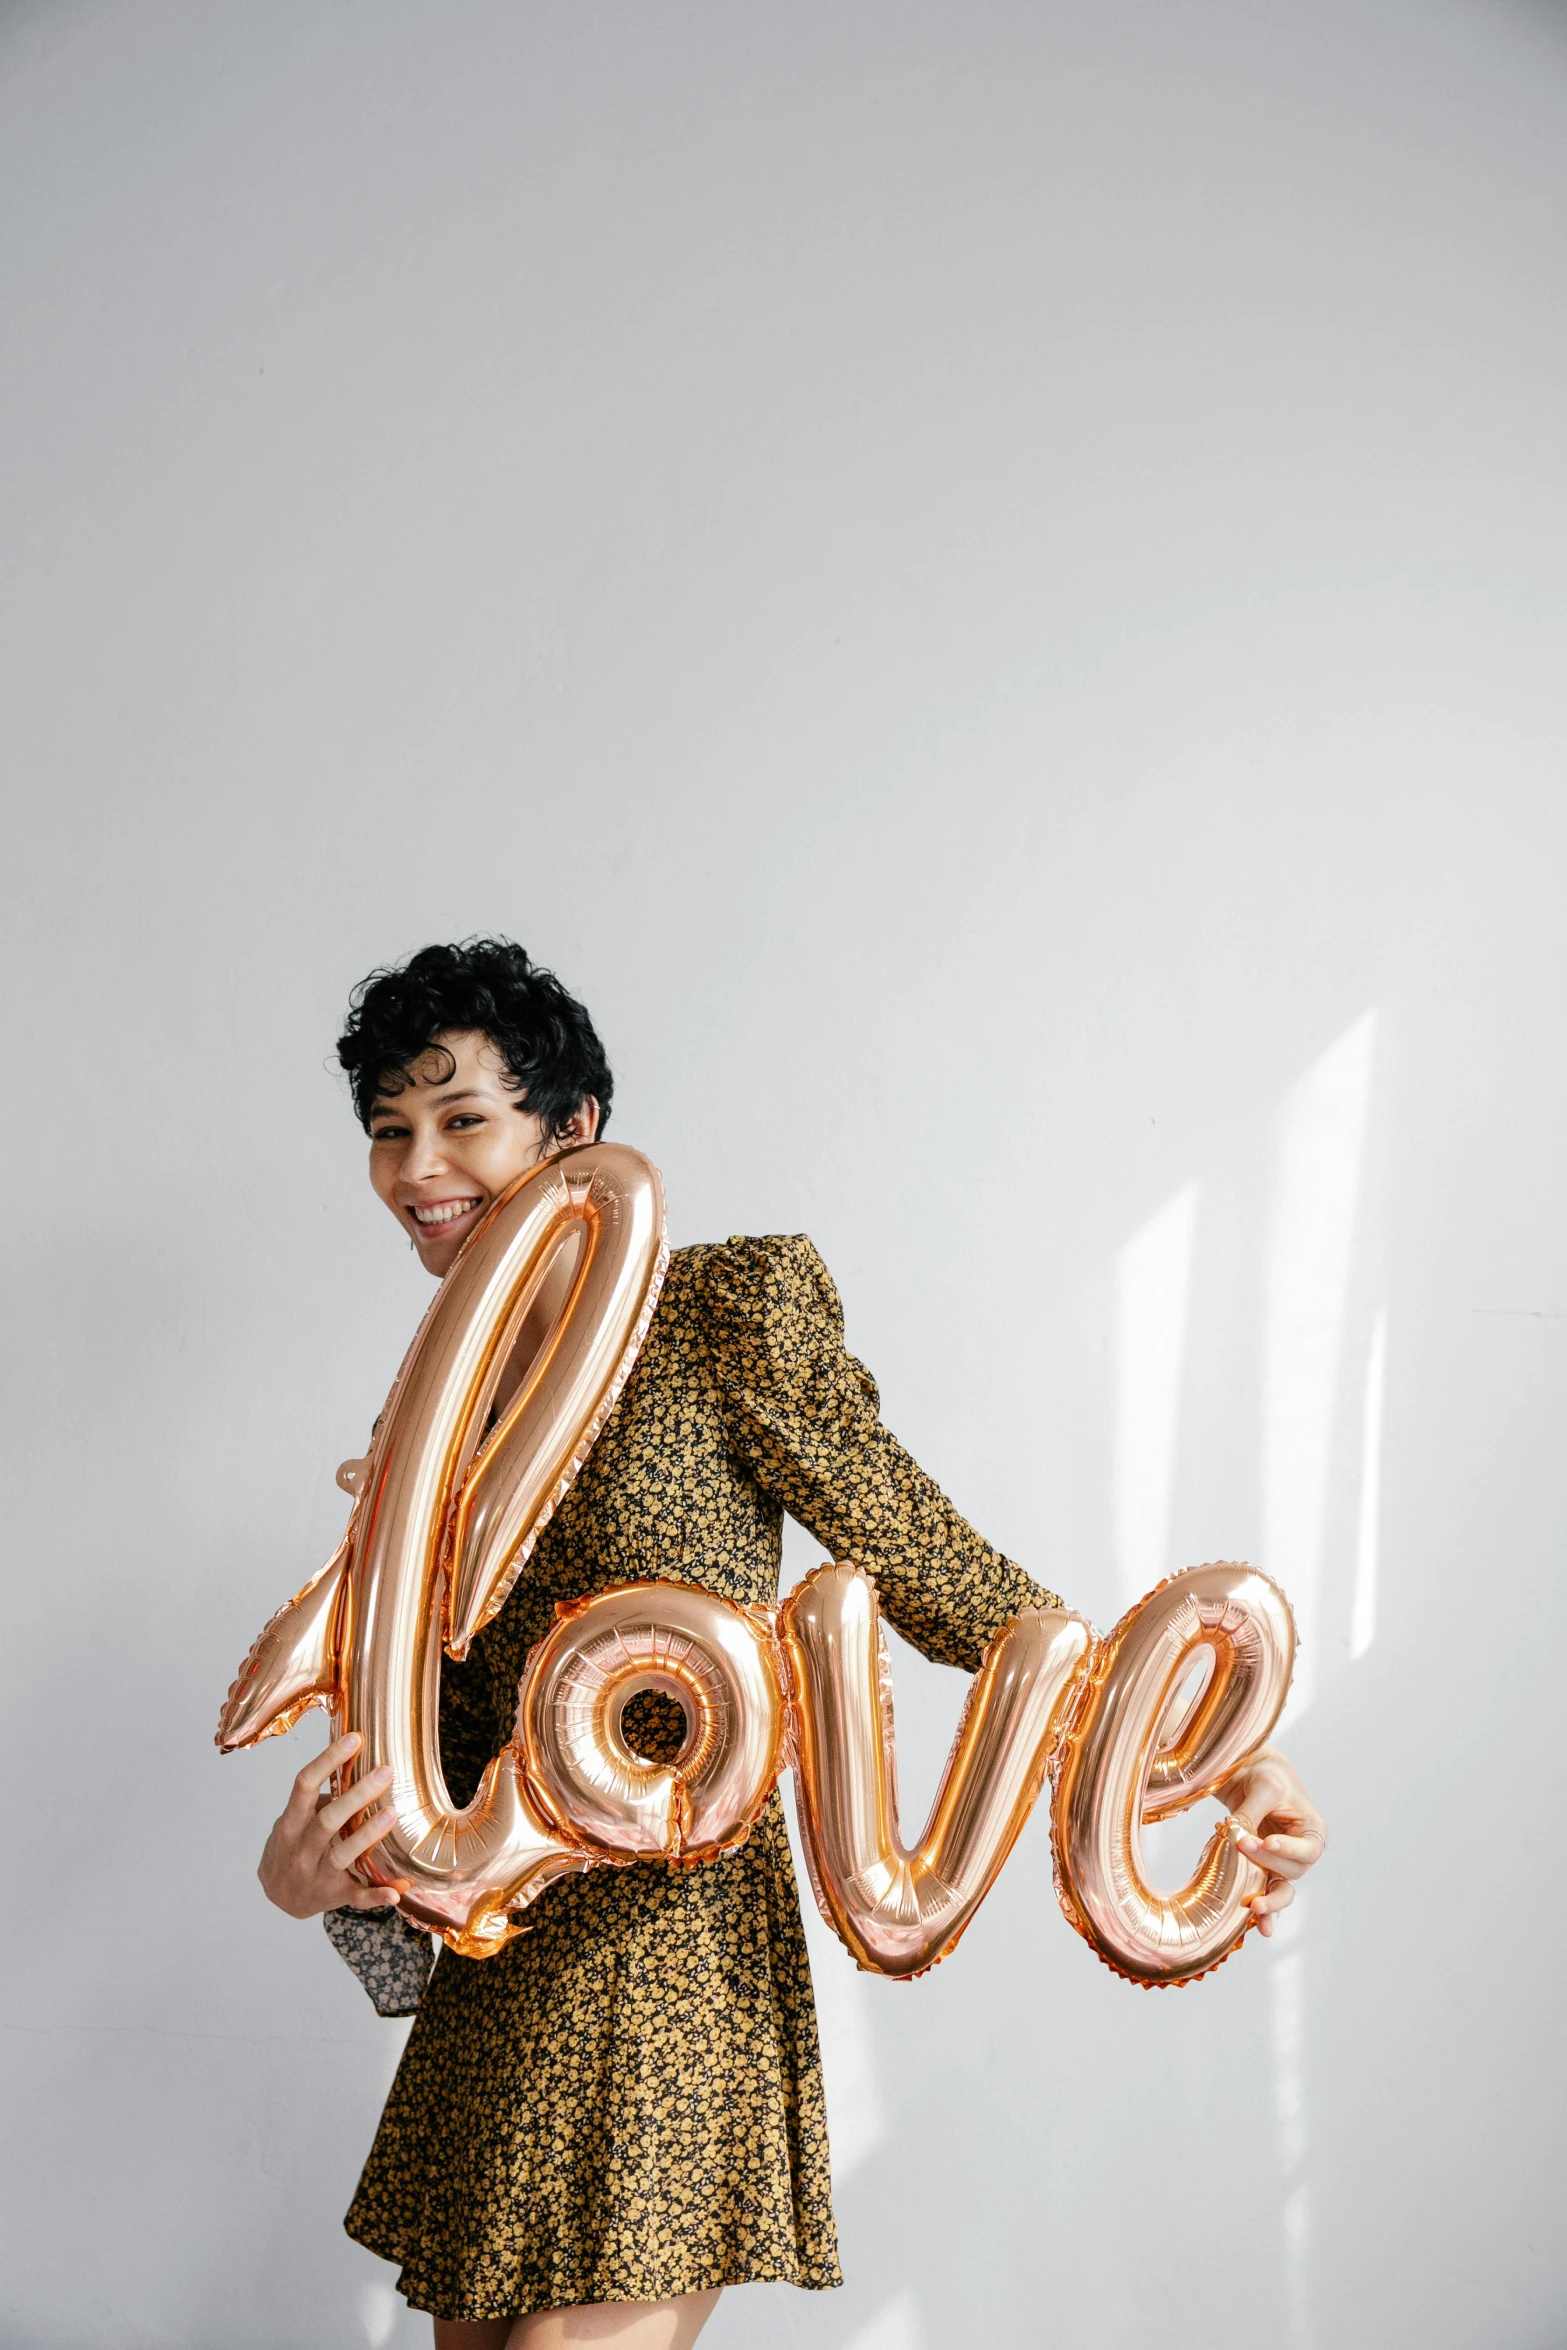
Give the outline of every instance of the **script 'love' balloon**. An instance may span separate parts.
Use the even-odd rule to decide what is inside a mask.
[[[582,1846],[561,1836],[533,1792],[514,1747],[491,1761],[469,1806],[453,1805],[441,1769],[437,1738],[441,1642],[457,1657],[502,1605],[531,1547],[576,1475],[628,1376],[655,1307],[668,1256],[662,1186],[650,1162],[626,1147],[595,1144],[532,1169],[501,1196],[466,1243],[417,1333],[382,1415],[368,1463],[354,1465],[358,1497],[343,1544],[325,1570],[268,1624],[241,1668],[219,1721],[218,1744],[228,1751],[290,1727],[311,1704],[330,1709],[340,1730],[359,1732],[358,1775],[390,1764],[394,1829],[359,1865],[369,1881],[403,1884],[402,1913],[471,1955],[489,1955],[520,1930],[515,1917],[554,1878],[590,1865]],[[489,1429],[492,1407],[514,1353],[526,1357],[517,1394]]]
[[[559,1610],[555,1628],[528,1658],[517,1720],[526,1771],[546,1811],[562,1834],[604,1862],[659,1858],[693,1865],[734,1849],[747,1836],[780,1773],[787,1724],[770,1611],[749,1609],[689,1585],[653,1582],[602,1593]],[[630,1697],[651,1688],[673,1696],[686,1716],[687,1734],[673,1764],[652,1764],[631,1749],[620,1722]]]
[[[757,1820],[787,1754],[795,1761],[801,1836],[820,1908],[863,1968],[903,1978],[925,1971],[953,1948],[986,1896],[1049,1776],[1057,1889],[1069,1919],[1115,1970],[1145,1984],[1194,1981],[1239,1945],[1264,1878],[1221,1824],[1188,1886],[1165,1895],[1145,1881],[1140,1825],[1217,1791],[1272,1728],[1288,1688],[1295,1638],[1287,1602],[1266,1577],[1229,1565],[1188,1570],[1140,1602],[1102,1643],[1068,1611],[1027,1609],[996,1632],[970,1690],[930,1817],[914,1847],[900,1840],[890,1673],[872,1578],[855,1565],[821,1567],[776,1610],[744,1607],[688,1584],[645,1581],[568,1604],[526,1662],[513,1737],[462,1809],[452,1804],[441,1769],[438,1728],[441,1653],[460,1658],[497,1611],[617,1400],[652,1318],[669,1255],[658,1173],[634,1150],[591,1144],[535,1168],[500,1197],[457,1256],[399,1372],[368,1457],[339,1472],[356,1501],[343,1542],[324,1570],[264,1628],[230,1690],[217,1737],[225,1752],[283,1731],[318,1704],[361,1738],[357,1775],[390,1765],[392,1830],[355,1865],[366,1881],[400,1885],[402,1914],[471,1958],[490,1957],[523,1928],[522,1913],[560,1875],[647,1859],[694,1866],[737,1848]],[[649,1688],[678,1699],[687,1735],[672,1764],[654,1764],[635,1752],[622,1729],[627,1702]]]
[[[995,1635],[968,1694],[946,1769],[923,1833],[912,1850],[899,1840],[890,1671],[872,1581],[856,1568],[833,1564],[808,1576],[780,1609],[779,1629],[797,1693],[796,1764],[800,1833],[818,1905],[863,1969],[905,1978],[927,1970],[953,1949],[1003,1866],[1044,1784],[1059,1703],[1093,1642],[1085,1620],[1061,1610],[1027,1609]]]
[[[1116,1972],[1151,1987],[1192,1982],[1231,1955],[1255,1920],[1246,1904],[1266,1887],[1266,1875],[1237,1848],[1237,1822],[1224,1819],[1210,1838],[1188,1883],[1174,1892],[1158,1892],[1146,1881],[1140,1828],[1217,1792],[1270,1734],[1289,1690],[1295,1647],[1293,1617],[1283,1594],[1268,1577],[1245,1566],[1215,1563],[1174,1576],[1137,1604],[1095,1649],[1054,1764],[1052,1823],[1057,1892],[1067,1918]]]

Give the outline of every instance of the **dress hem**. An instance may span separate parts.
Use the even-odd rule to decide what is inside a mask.
[[[682,2295],[755,2283],[784,2283],[806,2291],[837,2290],[844,2280],[835,2262],[832,2274],[814,2274],[800,2265],[749,2265],[732,2273],[705,2275],[687,2282],[669,2282],[664,2291],[606,2289],[572,2290],[566,2299],[547,2286],[538,2298],[525,2293],[510,2307],[437,2307],[428,2287],[408,2276],[409,2253],[359,2233],[345,2218],[345,2234],[375,2256],[403,2268],[395,2287],[410,2309],[449,2322],[480,2322],[513,2321],[552,2310],[575,2307],[653,2302]]]

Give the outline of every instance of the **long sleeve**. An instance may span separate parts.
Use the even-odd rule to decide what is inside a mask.
[[[886,1618],[927,1657],[973,1672],[986,1645],[999,1627],[1025,1607],[1063,1604],[980,1537],[881,1423],[876,1382],[844,1345],[842,1308],[829,1273],[809,1238],[798,1236],[735,1239],[707,1253],[704,1269],[707,1332],[732,1444],[760,1484],[839,1561],[852,1561],[874,1575]]]

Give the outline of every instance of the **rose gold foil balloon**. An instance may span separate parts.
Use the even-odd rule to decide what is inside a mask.
[[[1026,1610],[995,1635],[970,1690],[930,1818],[912,1850],[899,1839],[890,1678],[873,1582],[856,1567],[835,1564],[814,1572],[790,1595],[780,1612],[779,1633],[791,1667],[796,1698],[797,1803],[801,1834],[819,1907],[864,1969],[902,1978],[919,1974],[951,1951],[993,1884],[1044,1784],[1058,1702],[1091,1646],[1091,1627],[1066,1611]]]
[[[745,1608],[692,1586],[653,1581],[599,1594],[559,1611],[558,1624],[529,1658],[518,1710],[518,1741],[535,1794],[558,1830],[604,1861],[662,1858],[693,1863],[711,1859],[743,1842],[775,1783],[783,1760],[786,1714],[770,1612]],[[677,1699],[688,1721],[685,1744],[672,1765],[648,1763],[629,1746],[620,1719],[629,1697],[652,1688]]]
[[[447,1792],[437,1747],[441,1633],[456,1656],[500,1607],[538,1535],[573,1480],[624,1384],[653,1313],[668,1256],[661,1182],[645,1158],[619,1145],[589,1145],[534,1169],[500,1197],[463,1248],[417,1333],[379,1423],[368,1464],[344,1464],[357,1498],[344,1542],[326,1569],[266,1627],[240,1671],[220,1720],[218,1743],[226,1751],[288,1728],[313,1703],[362,1736],[357,1776],[390,1763],[396,1828],[358,1864],[370,1881],[406,1883],[402,1912],[471,1955],[489,1954],[520,1930],[511,1917],[557,1876],[590,1864],[540,1813],[511,1747],[489,1763],[472,1803],[459,1811]],[[562,1250],[570,1250],[568,1288],[507,1409],[487,1434],[489,1412],[528,1314],[557,1287]]]
[[[561,1874],[646,1858],[695,1864],[736,1848],[757,1820],[791,1740],[802,1838],[820,1907],[863,1968],[906,1978],[952,1950],[999,1873],[1050,1772],[1058,1892],[1068,1916],[1111,1967],[1143,1984],[1192,1981],[1238,1947],[1264,1878],[1221,1824],[1187,1887],[1166,1896],[1148,1887],[1141,1864],[1140,1825],[1216,1790],[1269,1734],[1289,1686],[1295,1634],[1287,1603],[1268,1578],[1234,1565],[1191,1569],[1140,1601],[1103,1643],[1065,1611],[1025,1610],[994,1637],[970,1691],[931,1815],[912,1849],[899,1836],[890,1676],[872,1579],[856,1567],[830,1564],[808,1577],[775,1614],[674,1582],[630,1585],[567,1605],[527,1662],[512,1743],[488,1764],[471,1804],[454,1807],[441,1771],[437,1722],[442,1643],[458,1657],[497,1612],[620,1394],[654,1311],[668,1255],[658,1174],[633,1150],[594,1144],[544,1164],[502,1195],[462,1250],[414,1339],[365,1457],[338,1470],[355,1504],[340,1549],[258,1638],[229,1693],[217,1740],[226,1751],[284,1731],[317,1704],[362,1736],[358,1774],[391,1764],[394,1829],[357,1864],[367,1880],[402,1884],[402,1912],[469,1956],[489,1957],[521,1930],[517,1915]],[[628,1698],[652,1687],[681,1702],[688,1736],[671,1765],[637,1755],[621,1726]],[[513,1401],[489,1424],[514,1355],[527,1350]]]
[[[1146,1882],[1140,1827],[1215,1792],[1269,1735],[1282,1708],[1293,1669],[1295,1632],[1289,1604],[1271,1579],[1242,1565],[1217,1564],[1191,1569],[1168,1580],[1130,1610],[1096,1649],[1053,1769],[1052,1823],[1057,1891],[1066,1917],[1115,1971],[1146,1986],[1186,1983],[1211,1970],[1238,1948],[1253,1919],[1245,1904],[1265,1887],[1266,1875],[1237,1849],[1233,1820],[1219,1823],[1186,1886],[1163,1894]],[[1186,1693],[1196,1665],[1205,1673],[1194,1693]]]

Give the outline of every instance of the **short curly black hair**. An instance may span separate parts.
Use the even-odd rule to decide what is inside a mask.
[[[505,938],[475,937],[458,943],[426,946],[399,965],[377,969],[355,987],[336,1055],[348,1074],[355,1110],[368,1131],[375,1097],[403,1090],[409,1069],[446,1030],[483,1030],[500,1052],[530,1111],[542,1118],[549,1139],[560,1138],[586,1097],[598,1102],[601,1130],[609,1118],[614,1082],[603,1046],[586,1009],[550,971],[533,962],[521,946]]]

